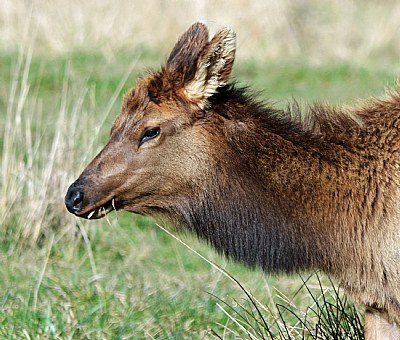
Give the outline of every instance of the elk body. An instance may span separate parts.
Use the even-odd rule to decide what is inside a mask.
[[[162,69],[138,81],[135,87],[125,96],[120,114],[113,125],[108,143],[70,187],[65,200],[68,211],[84,218],[100,218],[113,209],[122,209],[167,220],[174,224],[187,228],[228,256],[251,266],[258,266],[269,272],[289,272],[314,269],[320,269],[337,279],[355,301],[366,306],[366,338],[400,338],[400,104],[400,92],[394,91],[381,100],[372,100],[359,107],[344,109],[318,105],[311,106],[305,114],[296,108],[286,113],[256,101],[244,90],[228,83],[235,54],[235,33],[229,29],[221,29],[210,41],[207,27],[202,23],[195,23],[181,36]]]

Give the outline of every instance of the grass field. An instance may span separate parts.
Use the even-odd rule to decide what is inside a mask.
[[[180,11],[167,9],[153,19],[151,4],[161,5],[161,1],[143,2],[135,10],[123,11],[108,1],[85,2],[80,13],[76,8],[80,2],[74,0],[69,7],[62,1],[33,1],[31,8],[23,2],[4,0],[0,8],[0,339],[92,339],[271,338],[283,338],[360,336],[360,315],[322,274],[309,273],[273,276],[229,262],[189,235],[178,235],[191,249],[160,228],[153,220],[120,212],[100,221],[83,221],[67,213],[63,202],[66,189],[107,140],[110,127],[118,111],[124,92],[134,84],[137,77],[162,64],[167,43],[159,47],[162,40],[176,40],[169,32],[175,31]],[[333,1],[319,6],[312,0],[293,5],[289,2],[269,1],[268,15],[256,17],[266,3],[258,0],[243,8],[244,13],[219,1],[215,6],[205,0],[199,2],[192,11],[217,20],[231,21],[239,32],[239,57],[234,68],[234,78],[242,85],[261,91],[260,96],[283,108],[294,98],[303,106],[310,102],[355,103],[358,99],[383,94],[385,86],[393,86],[398,75],[396,35],[399,7],[384,6],[368,0],[363,12],[357,10],[358,2],[354,1],[340,20],[334,21],[327,14],[341,10],[342,1]],[[148,22],[128,24],[127,16],[143,17],[147,12]],[[362,18],[349,36],[345,33],[356,17]],[[264,34],[271,42],[262,41],[259,51],[251,52]],[[377,20],[385,34],[377,36],[374,29]],[[139,36],[132,45],[123,42],[135,33]],[[332,37],[340,33],[341,44],[331,45]],[[315,28],[322,18],[332,24]],[[389,13],[386,21],[374,13]],[[189,15],[178,25],[185,25],[193,17]],[[226,274],[222,269],[230,273],[247,291]],[[285,25],[286,21],[295,23],[296,27]],[[65,5],[65,11],[59,11],[60,3]],[[219,264],[220,270],[207,261]],[[150,29],[157,20],[157,29]],[[36,11],[42,15],[28,16]]]
[[[153,51],[119,52],[110,60],[94,52],[49,56],[3,52],[0,56],[0,82],[1,141],[0,268],[0,337],[13,339],[60,338],[121,338],[211,338],[217,334],[224,338],[251,337],[236,320],[239,316],[218,299],[223,300],[239,312],[254,310],[240,287],[189,249],[157,227],[152,220],[121,213],[110,215],[108,220],[87,222],[73,218],[64,210],[63,197],[68,185],[107,139],[108,131],[118,110],[123,93],[146,68],[157,66],[163,57]],[[265,89],[259,96],[272,99],[284,108],[292,96],[307,101],[354,102],[355,98],[381,94],[385,86],[394,82],[396,77],[388,68],[373,69],[344,63],[316,67],[300,61],[271,62],[262,64],[249,60],[237,63],[233,75],[244,85],[251,84],[256,89]],[[270,311],[263,310],[264,316],[272,326],[282,315],[294,328],[287,332],[302,334],[299,322],[290,313],[276,307],[277,302],[305,314],[308,305],[316,305],[305,288],[301,289],[302,281],[298,276],[269,276],[228,262],[189,236],[181,236],[194,249],[229,272],[259,300],[263,307],[269,306]],[[321,288],[314,276],[307,286],[319,298]],[[329,283],[324,278],[322,291],[330,293]],[[278,325],[273,326],[273,333],[279,336]]]

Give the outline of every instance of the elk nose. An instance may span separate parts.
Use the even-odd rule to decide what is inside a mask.
[[[77,188],[72,185],[69,188],[65,198],[65,204],[68,211],[74,214],[78,213],[81,207],[84,196],[84,193]]]

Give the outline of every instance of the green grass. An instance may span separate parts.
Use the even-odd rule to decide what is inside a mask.
[[[233,320],[240,320],[238,314],[255,309],[242,289],[223,274],[156,226],[153,220],[122,213],[111,214],[108,221],[82,221],[68,214],[63,205],[63,198],[68,185],[79,173],[106,140],[113,120],[118,113],[123,94],[147,68],[156,68],[165,57],[151,51],[120,52],[109,57],[89,51],[56,56],[20,54],[2,51],[0,57],[0,153],[1,161],[0,194],[0,337],[8,339],[67,338],[107,339],[150,338],[174,339],[214,337],[212,330],[221,337],[250,336]],[[382,94],[384,86],[394,83],[396,75],[391,73],[390,67],[378,69],[347,64],[311,66],[305,62],[288,60],[260,64],[250,60],[236,64],[234,76],[240,83],[262,91],[261,97],[275,101],[284,108],[293,97],[304,103],[311,101],[353,102],[356,98]],[[329,281],[323,279],[323,289],[315,277],[306,285],[313,295],[304,288],[297,292],[303,283],[298,276],[271,276],[230,263],[190,236],[183,235],[184,240],[207,258],[223,267],[260,301],[259,307],[270,324],[276,324],[281,315],[276,304],[292,305],[304,316],[309,305],[317,306],[312,298],[331,290]],[[289,324],[295,325],[298,321],[291,312],[281,312]],[[279,325],[273,325],[272,333],[284,337],[289,333],[279,331]],[[332,293],[329,304],[336,298]]]

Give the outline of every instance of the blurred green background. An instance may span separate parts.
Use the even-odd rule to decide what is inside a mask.
[[[169,338],[213,338],[212,329],[223,338],[249,336],[235,322],[230,310],[219,299],[238,309],[246,295],[238,286],[189,249],[157,227],[153,220],[124,213],[111,214],[104,220],[87,222],[77,219],[66,212],[63,201],[66,189],[105,142],[124,93],[135,84],[135,78],[161,66],[177,38],[193,21],[205,20],[213,33],[222,26],[233,26],[238,36],[237,54],[233,77],[242,85],[261,91],[260,96],[283,108],[294,98],[304,106],[313,101],[347,104],[357,103],[359,99],[382,95],[385,87],[395,84],[399,71],[400,21],[400,3],[393,1],[241,1],[174,1],[48,0],[20,1],[1,0],[0,8],[0,337],[9,339],[66,338],[104,339]],[[275,304],[286,302],[304,311],[313,302],[307,291],[296,294],[302,283],[298,276],[271,276],[230,263],[188,235],[179,235],[191,247],[230,272],[270,310],[265,315],[274,323],[278,314]],[[314,279],[309,286],[319,295],[320,287]],[[294,318],[290,335],[298,336]]]

